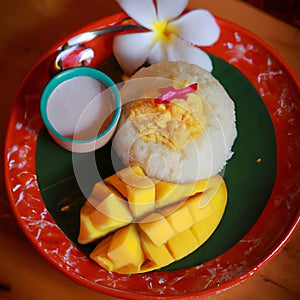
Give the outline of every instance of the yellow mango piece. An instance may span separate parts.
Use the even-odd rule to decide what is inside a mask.
[[[210,204],[206,205],[204,208],[200,208],[200,201],[203,195],[201,194],[197,194],[193,196],[186,202],[186,205],[188,208],[192,217],[194,223],[196,223],[210,216],[214,213],[214,209],[212,205]]]
[[[140,188],[138,187],[147,188],[152,187],[154,184],[152,180],[144,174],[144,173],[140,166],[136,165],[134,165],[126,168],[118,172],[118,175],[121,180],[128,186],[130,186]]]
[[[150,239],[156,246],[160,246],[165,243],[172,237],[176,234],[175,233],[171,226],[165,218],[160,214],[156,213],[152,213],[143,219],[139,224],[139,225],[141,229]]]
[[[115,189],[108,185],[103,181],[100,181],[95,184],[88,199],[86,200],[95,208],[96,208],[102,200],[106,198],[112,194],[116,194],[116,196],[121,197],[115,190]]]
[[[106,233],[98,229],[94,226],[89,218],[89,213],[94,210],[94,206],[87,201],[86,201],[81,210],[80,215],[80,228],[78,238],[78,242],[81,244],[87,244],[96,240],[100,237],[106,234]]]
[[[154,211],[155,209],[155,187],[154,183],[151,179],[144,175],[142,169],[138,166],[132,166],[134,167],[129,167],[123,170],[118,173],[121,179],[126,185],[127,193],[127,197],[130,209],[132,213],[135,218],[140,218]]]
[[[209,205],[213,207],[213,214],[212,214],[206,218],[195,224],[191,228],[191,230],[198,241],[200,247],[212,234],[215,230],[219,224],[223,216],[225,209],[227,201],[227,191],[226,186],[223,180],[217,191],[214,197],[211,201]]]
[[[199,207],[202,208],[206,206],[213,199],[217,192],[221,184],[225,182],[224,181],[222,177],[218,174],[214,176],[210,178],[209,178],[206,190],[204,191],[202,195],[199,199]]]
[[[106,199],[100,200],[92,196],[86,201],[82,208],[80,212],[80,229],[78,239],[79,244],[86,244],[94,241],[117,229],[127,225],[132,222],[133,218],[130,212],[126,201],[118,197],[114,194],[110,193]],[[91,194],[99,196],[99,193],[93,193]]]
[[[210,237],[217,227],[224,213],[227,200],[227,192],[225,183],[222,177],[218,175],[208,179],[192,183],[178,185],[173,183],[160,182],[147,177],[139,166],[132,166],[122,170],[95,185],[89,198],[80,210],[80,232],[77,240],[83,244],[94,241],[112,232],[113,234],[102,240],[95,248],[89,256],[106,270],[124,274],[139,273],[151,271],[165,266],[188,255],[199,247]],[[126,196],[128,201],[122,199],[121,195]],[[134,217],[139,223],[133,223]]]
[[[216,194],[222,192],[219,189],[221,185],[225,184],[222,177],[219,175],[215,175],[215,176],[209,179],[208,186],[207,184],[208,189],[201,193],[196,194],[190,197],[186,202],[187,207],[188,207],[193,219],[194,223],[196,223],[210,216],[214,213],[214,208],[211,204],[212,199],[216,196]],[[227,198],[227,193],[225,189],[225,194],[221,196]]]
[[[155,209],[155,188],[154,186],[150,188],[138,188],[127,186],[127,189],[128,201],[130,209],[134,217],[138,219],[154,211]]]
[[[156,187],[155,195],[156,201],[156,207],[161,208],[166,206],[177,202],[181,200],[185,200],[189,197],[193,195],[204,191],[209,188],[208,184],[211,179],[200,180],[200,181],[184,184],[180,184],[165,182],[157,182]]]
[[[92,190],[91,194],[89,198],[94,198],[89,202],[91,203],[96,207],[100,201],[104,199],[109,196],[112,192],[112,190],[102,181],[100,181],[95,184]]]
[[[95,209],[90,213],[89,217],[94,226],[100,229],[114,229],[119,228],[128,224],[132,222],[133,218],[130,212],[126,201],[118,197],[114,194],[110,194],[110,195],[101,201]]]
[[[113,271],[114,269],[114,265],[112,261],[107,257],[107,253],[110,245],[111,244],[112,236],[110,236],[99,243],[90,254],[90,258],[96,262],[104,268],[109,271]]]
[[[80,214],[86,216],[88,216],[95,208],[94,204],[98,205],[100,201],[98,199],[96,203],[96,200],[90,201],[87,200],[87,202],[86,200],[80,210]]]
[[[198,241],[197,240],[190,229],[188,229],[176,235],[170,239],[169,239],[167,243],[167,247],[175,259],[176,260],[178,260],[184,257],[192,252],[199,247]]]
[[[184,203],[182,206],[178,208],[174,211],[173,210],[172,206],[167,208],[167,209],[162,210],[161,214],[165,216],[166,219],[169,223],[173,229],[175,233],[179,233],[191,227],[194,223],[192,217],[188,208]]]
[[[120,178],[119,173],[117,173],[105,179],[104,180],[105,183],[114,188],[119,192],[122,197],[127,198],[127,190],[126,185]]]
[[[196,238],[200,246],[206,241],[207,241],[212,234],[215,230],[219,222],[218,218],[212,217],[208,217],[208,218],[201,221],[192,226],[191,230]],[[211,222],[212,220],[213,224],[209,222]]]
[[[146,178],[144,182],[141,181],[145,179],[141,179],[140,177],[145,177],[145,175],[140,166],[136,165],[134,165],[121,170],[120,171],[105,179],[104,180],[105,183],[114,188],[125,198],[127,198],[127,189],[126,185],[137,186],[137,187],[146,185],[148,188],[148,185],[152,186],[153,185],[149,178],[148,179]],[[141,176],[137,178],[136,179],[137,176]]]
[[[141,271],[145,272],[151,270],[160,268],[169,264],[173,262],[174,260],[173,256],[170,253],[167,248],[164,244],[160,246],[155,245],[149,238],[147,235],[142,232],[141,233],[140,235],[141,243],[146,259],[148,260],[142,267]]]
[[[113,236],[108,250],[107,257],[113,262],[114,266],[114,270],[118,270],[119,273],[134,273],[138,272],[145,259],[136,225],[133,223],[123,228],[118,230]]]

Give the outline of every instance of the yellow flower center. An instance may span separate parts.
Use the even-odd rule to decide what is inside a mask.
[[[165,21],[155,21],[152,23],[152,27],[155,34],[155,41],[172,41],[174,38],[176,34],[176,29],[174,25],[169,24],[168,20],[163,20]]]

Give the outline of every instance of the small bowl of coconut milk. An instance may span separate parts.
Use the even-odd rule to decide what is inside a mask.
[[[40,104],[40,110],[42,119],[51,137],[62,147],[67,150],[80,153],[93,151],[105,145],[111,138],[115,130],[121,114],[121,102],[119,90],[111,78],[99,70],[87,67],[77,67],[64,70],[52,78],[45,87],[42,94]]]

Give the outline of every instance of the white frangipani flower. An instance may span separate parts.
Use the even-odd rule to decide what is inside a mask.
[[[116,58],[125,73],[132,74],[135,70],[146,62],[153,63],[161,61],[185,61],[196,64],[205,69],[212,72],[212,62],[207,54],[196,46],[210,46],[218,40],[220,33],[220,29],[211,13],[206,10],[200,9],[194,10],[182,15],[181,15],[188,3],[189,0],[116,0],[123,10],[134,20],[150,31],[120,35],[114,37],[113,51]]]

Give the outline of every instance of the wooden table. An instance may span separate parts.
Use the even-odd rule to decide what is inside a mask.
[[[1,1],[0,8],[1,15],[0,22],[0,60],[2,69],[1,80],[0,122],[1,146],[1,158],[3,162],[3,149],[5,132],[14,96],[21,81],[37,59],[59,40],[84,25],[120,10],[115,1],[86,0],[81,2],[73,0],[11,0]],[[5,191],[3,173],[1,171],[0,218],[0,299],[36,300],[69,299],[114,299],[107,296],[99,294],[75,283],[58,271],[43,258],[29,243],[19,228],[11,212]],[[219,294],[208,297],[205,299],[270,299],[274,300],[291,299],[300,299],[300,230],[298,229],[292,238],[282,251],[271,261],[254,275],[241,284]],[[243,26],[256,34],[274,48],[291,66],[299,78],[300,74],[300,31],[262,12],[243,2],[231,0],[222,1],[216,0],[191,0],[189,7],[193,8],[200,7],[208,9],[214,14]]]

